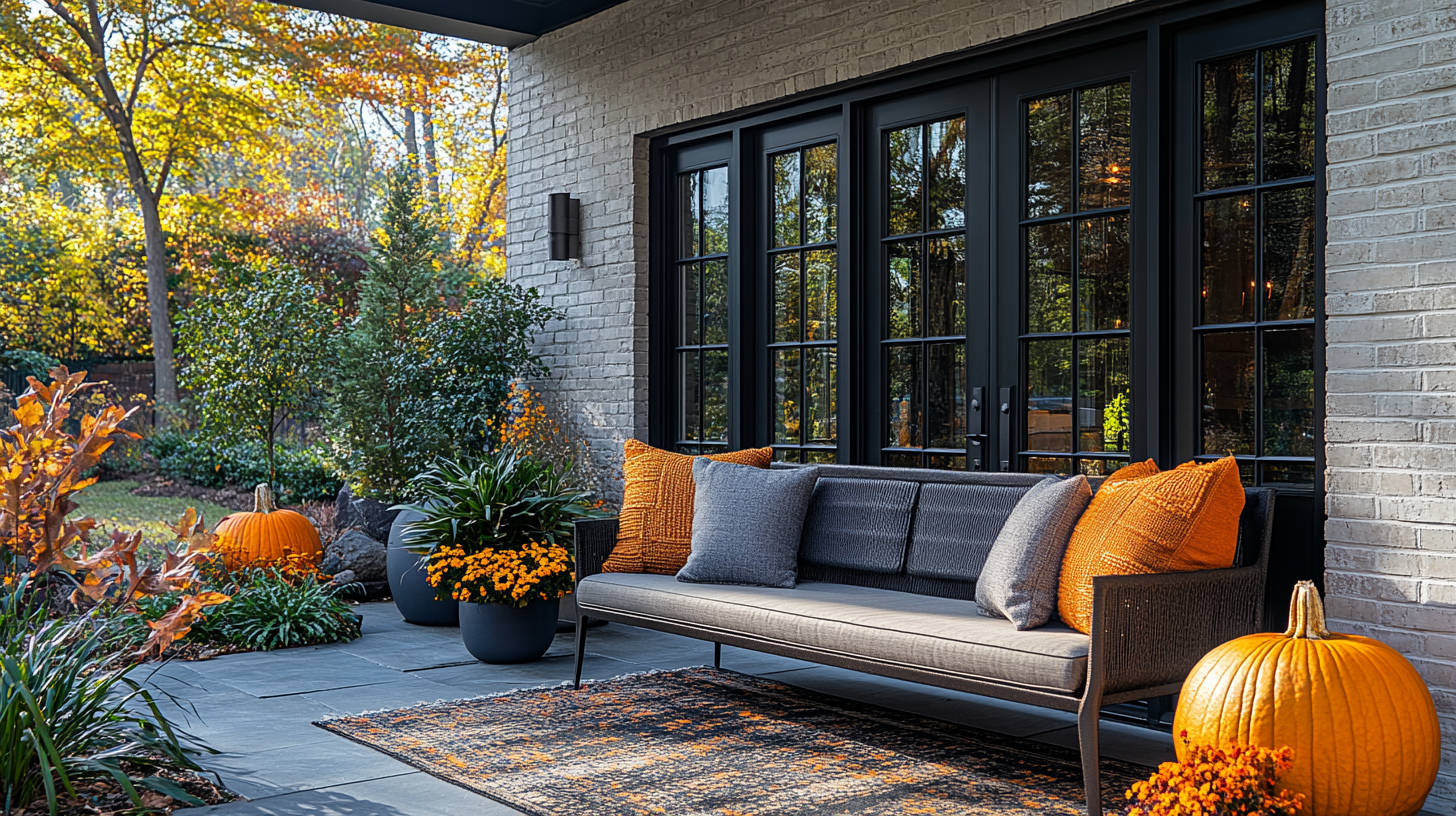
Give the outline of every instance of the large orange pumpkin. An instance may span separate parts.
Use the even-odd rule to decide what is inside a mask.
[[[1310,581],[1296,585],[1287,632],[1247,635],[1219,646],[1198,662],[1184,685],[1175,717],[1174,732],[1186,731],[1191,744],[1239,743],[1271,748],[1292,747],[1294,766],[1280,780],[1281,787],[1307,796],[1303,816],[1408,816],[1417,813],[1434,782],[1440,759],[1440,731],[1432,696],[1413,665],[1393,649],[1367,637],[1328,632],[1319,593]],[[1180,743],[1178,750],[1180,761],[1188,750]]]
[[[217,548],[222,554],[228,567],[235,568],[257,563],[274,563],[291,554],[307,557],[316,563],[322,555],[322,542],[313,524],[303,515],[292,510],[277,508],[271,487],[267,483],[256,486],[254,511],[231,514],[220,521],[214,531],[220,538]]]

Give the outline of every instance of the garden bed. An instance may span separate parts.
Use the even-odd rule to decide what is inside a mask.
[[[77,785],[77,797],[61,796],[57,802],[56,816],[107,816],[136,813],[135,805],[123,789],[113,779],[97,779]],[[237,798],[225,790],[214,777],[186,770],[162,770],[155,773],[171,782],[203,805],[214,805],[232,801]],[[140,794],[147,813],[169,814],[176,810],[200,806],[195,802],[174,798],[158,791],[144,790]],[[16,811],[16,816],[41,816],[52,812],[45,797],[40,797],[29,805]],[[135,769],[139,776],[149,775],[139,769]]]

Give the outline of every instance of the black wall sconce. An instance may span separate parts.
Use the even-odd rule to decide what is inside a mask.
[[[580,200],[571,197],[568,193],[555,193],[549,195],[549,218],[550,260],[581,259],[580,239]]]

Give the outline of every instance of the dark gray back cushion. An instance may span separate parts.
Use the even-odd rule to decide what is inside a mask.
[[[1003,486],[948,484],[923,484],[921,490],[906,565],[906,572],[911,576],[974,581],[978,577],[999,532],[1020,499],[1032,486]]]
[[[682,582],[733,584],[791,588],[796,584],[798,548],[817,474],[813,467],[794,470],[769,470],[699,457],[693,461],[693,475],[696,485],[690,556],[676,577]]]
[[[806,565],[861,570],[878,573],[898,573],[903,566],[918,486],[915,482],[852,478],[821,478],[816,485],[804,527],[800,558]]]

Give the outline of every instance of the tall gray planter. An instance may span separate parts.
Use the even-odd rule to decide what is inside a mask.
[[[459,603],[453,600],[439,601],[434,598],[435,589],[428,585],[423,561],[420,555],[405,548],[404,525],[423,517],[418,512],[406,510],[399,513],[391,525],[386,556],[386,570],[394,602],[406,622],[429,626],[459,626]]]
[[[556,600],[535,600],[522,607],[501,604],[465,602],[459,602],[460,627],[463,642],[469,652],[481,662],[496,664],[522,663],[539,659],[549,648],[555,636],[559,605]]]

